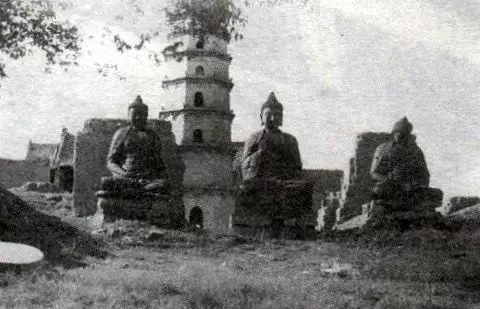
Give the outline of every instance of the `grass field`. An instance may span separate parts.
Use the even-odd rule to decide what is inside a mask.
[[[372,236],[325,238],[314,241],[296,241],[209,235],[200,231],[173,231],[159,230],[150,238],[152,227],[135,222],[118,222],[96,234],[106,242],[110,256],[105,259],[87,258],[84,262],[89,266],[66,269],[45,262],[30,269],[0,271],[0,308],[240,308],[442,308],[480,308],[480,230],[470,226],[454,233],[431,230],[411,231],[402,235],[388,236],[390,241],[379,240]]]

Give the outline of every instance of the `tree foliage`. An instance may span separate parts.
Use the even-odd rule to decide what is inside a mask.
[[[180,62],[186,54],[179,50],[183,43],[181,39],[187,35],[199,38],[203,40],[209,36],[217,36],[229,42],[233,39],[238,40],[243,39],[243,35],[240,30],[246,25],[247,20],[240,6],[233,0],[173,0],[170,5],[165,9],[167,24],[170,28],[168,38],[174,42],[163,49],[162,53],[166,59],[174,59]]]
[[[25,56],[34,49],[39,49],[44,52],[48,64],[56,64],[65,65],[76,64],[76,59],[79,54],[81,41],[76,27],[58,20],[48,0],[0,0],[0,53],[12,59],[18,59]],[[164,9],[168,29],[167,33],[171,43],[162,50],[165,60],[172,59],[180,61],[186,56],[182,49],[183,44],[182,38],[187,35],[205,39],[209,36],[217,36],[229,42],[233,40],[239,40],[243,38],[242,29],[246,24],[247,20],[240,5],[243,0],[170,0]],[[150,33],[144,33],[138,34],[139,41],[135,43],[127,42],[118,34],[114,34],[113,40],[118,51],[123,52],[133,50],[150,49],[146,46],[156,37],[165,32],[156,29]],[[5,62],[0,59],[0,77],[6,76],[5,67]],[[160,60],[155,50],[150,50],[150,57],[158,64]]]
[[[227,41],[244,39],[241,30],[246,24],[247,20],[244,14],[241,6],[242,0],[171,0],[164,6],[168,38],[171,43],[164,48],[162,52],[165,60],[173,59],[178,61],[182,61],[186,54],[182,49],[184,36],[192,36],[206,41],[209,35],[219,37]],[[136,43],[128,42],[117,34],[114,35],[114,42],[118,51],[123,53],[132,50],[138,50],[146,48],[147,44],[156,37],[166,32],[157,29],[151,32],[139,34],[139,41]],[[157,56],[156,52],[150,51],[157,65],[160,61]]]
[[[37,0],[32,1],[10,0],[0,0],[0,52],[13,59],[18,59],[28,54],[34,47],[38,48],[44,52],[48,64],[54,64],[67,65],[74,64],[80,48],[77,28],[57,20],[53,11],[48,2]],[[0,77],[6,77],[5,64],[0,61]]]

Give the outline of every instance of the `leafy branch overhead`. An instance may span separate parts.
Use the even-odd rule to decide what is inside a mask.
[[[0,53],[12,59],[18,59],[24,57],[36,47],[45,53],[47,64],[53,64],[68,65],[75,64],[80,51],[80,39],[77,27],[58,20],[48,0],[0,0]],[[235,2],[240,0],[172,0],[165,9],[166,22],[169,29],[168,36],[172,43],[164,48],[162,52],[165,59],[173,59],[180,61],[185,57],[185,53],[181,51],[183,37],[187,35],[205,39],[210,35],[222,38],[228,42],[242,39],[243,35],[240,30],[244,27],[247,21],[240,6]],[[113,38],[116,48],[121,52],[132,50],[148,49],[147,45],[155,38],[159,36],[161,32],[156,31],[139,35],[139,42],[131,44],[127,42],[117,34]],[[6,77],[6,62],[0,60],[0,77]],[[151,58],[158,64],[160,60],[155,50],[149,50]]]
[[[18,59],[25,56],[30,51],[32,47],[36,47],[44,51],[48,64],[54,64],[67,65],[74,64],[80,50],[78,33],[77,28],[57,20],[53,11],[47,2],[36,0],[32,1],[8,0],[1,0],[0,11],[0,51],[13,59]],[[5,64],[0,62],[0,77],[5,77]]]
[[[235,0],[173,0],[170,6],[165,9],[167,24],[170,28],[168,38],[174,41],[173,43],[165,47],[162,53],[166,59],[174,59],[180,62],[186,55],[178,49],[183,45],[182,38],[187,35],[204,39],[208,36],[217,36],[229,42],[233,39],[238,40],[243,39],[243,35],[239,30],[246,25],[247,19],[243,15],[243,11],[235,2]]]

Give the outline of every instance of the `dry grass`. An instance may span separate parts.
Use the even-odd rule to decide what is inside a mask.
[[[394,235],[391,242],[373,240],[372,235],[308,241],[275,240],[211,235],[198,231],[161,231],[157,238],[148,240],[146,236],[151,229],[148,225],[125,221],[109,225],[104,232],[99,234],[112,254],[108,259],[86,258],[89,267],[66,269],[45,263],[31,270],[0,272],[0,308],[186,308],[190,309],[237,308],[265,309],[270,308],[376,308],[423,308],[428,309],[451,308],[478,308],[480,304],[478,293],[480,286],[480,230],[476,227],[450,232],[426,230]]]
[[[142,246],[130,240],[122,244],[125,235],[108,236],[116,256],[105,260],[89,260],[89,267],[66,270],[43,265],[37,269],[17,274],[11,272],[2,274],[0,303],[10,308],[297,308],[474,308],[480,301],[475,284],[469,285],[469,277],[480,275],[477,249],[468,246],[476,238],[470,233],[458,233],[456,237],[464,242],[461,251],[449,251],[454,240],[421,248],[413,246],[393,247],[363,246],[359,241],[346,241],[338,243],[250,239],[226,237],[210,237],[206,234],[169,231],[161,238]]]

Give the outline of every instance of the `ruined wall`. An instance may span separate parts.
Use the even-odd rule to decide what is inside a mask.
[[[57,147],[53,157],[51,161],[51,167],[56,168],[62,166],[73,166],[73,159],[75,140],[75,136],[67,131],[67,129],[63,129],[61,135],[60,142]]]
[[[317,220],[318,221],[318,225],[317,229],[320,230],[328,231],[332,230],[336,223],[336,217],[337,211],[340,206],[341,196],[340,192],[330,192],[325,198],[323,202],[323,206]]]
[[[344,176],[344,172],[340,170],[334,170],[312,169],[302,169],[302,177],[303,177],[312,181],[315,183],[315,187],[317,191],[328,192],[335,192],[340,191],[342,182]]]
[[[472,197],[456,196],[451,198],[445,207],[446,214],[450,214],[455,212],[475,205],[480,204],[480,197],[474,196],[476,197]]]
[[[337,192],[341,190],[342,180],[344,176],[343,171],[337,170],[318,170],[306,169],[302,171],[302,177],[309,180],[313,183],[313,188],[312,201],[315,209],[318,214],[317,221],[317,229],[322,229],[325,225],[325,220],[329,221],[328,215],[333,211],[335,211],[338,207],[338,200],[336,205],[330,201],[334,198],[332,196],[338,197],[339,196]]]
[[[74,183],[73,188],[74,208],[76,216],[86,216],[94,214],[96,210],[96,203],[95,192],[100,189],[100,177],[112,175],[106,168],[106,161],[108,152],[112,137],[116,130],[121,127],[127,125],[127,121],[122,119],[90,119],[85,122],[83,131],[78,133],[76,139],[74,155]],[[181,186],[184,166],[178,154],[170,123],[165,121],[155,120],[149,120],[149,126],[158,132],[162,142],[162,156],[168,172],[170,173],[176,184]]]
[[[34,182],[50,182],[50,160],[39,160],[33,161],[0,159],[0,187],[5,188],[9,188],[18,187],[29,181]]]
[[[302,177],[308,180],[313,183],[313,194],[312,199],[314,207],[318,210],[324,205],[326,197],[330,195],[328,193],[340,191],[343,175],[343,171],[337,170],[311,170],[302,170]]]
[[[51,160],[53,157],[55,153],[56,149],[58,145],[56,144],[43,144],[33,143],[30,141],[28,146],[27,153],[25,160],[29,161],[46,160]]]
[[[357,136],[356,146],[353,158],[349,160],[350,165],[349,169],[348,176],[344,177],[344,190],[338,213],[337,214],[337,221],[342,222],[352,218],[362,213],[362,205],[370,202],[371,198],[371,193],[374,183],[370,175],[370,170],[375,150],[379,145],[389,140],[391,134],[387,133],[381,133],[367,132]]]

